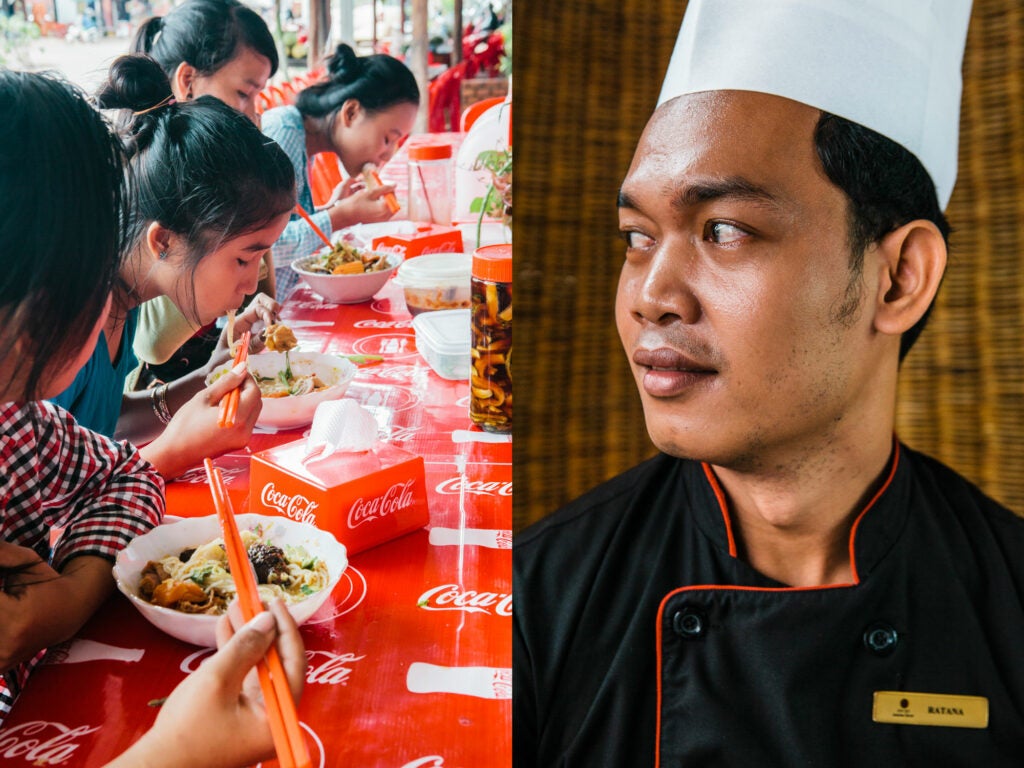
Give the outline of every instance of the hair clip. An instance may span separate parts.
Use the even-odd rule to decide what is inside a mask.
[[[133,111],[133,116],[139,116],[153,111],[164,106],[169,106],[176,103],[176,101],[172,94],[168,96],[156,104],[146,109],[134,112]]]

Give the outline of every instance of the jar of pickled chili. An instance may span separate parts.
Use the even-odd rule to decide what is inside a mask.
[[[471,316],[472,362],[470,386],[470,417],[474,423],[489,432],[510,432],[512,427],[512,247],[509,243],[479,247],[473,254],[471,289]]]

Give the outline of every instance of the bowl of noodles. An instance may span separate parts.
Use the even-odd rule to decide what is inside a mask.
[[[288,352],[265,352],[248,357],[247,368],[260,387],[263,405],[256,425],[281,429],[290,429],[310,425],[317,406],[322,402],[338,399],[344,395],[357,370],[356,365],[347,359],[332,355],[292,350]],[[231,362],[214,370],[207,379],[207,385],[229,371]]]
[[[290,266],[309,286],[327,302],[338,304],[358,303],[370,300],[381,289],[403,260],[402,254],[376,252],[361,248],[344,241],[339,241],[331,248],[325,247],[311,256],[293,261]]]
[[[166,633],[184,642],[206,647],[216,646],[215,625],[235,594],[217,515],[168,522],[132,540],[117,556],[113,572],[118,588],[149,622]],[[235,517],[257,577],[259,592],[264,603],[280,597],[299,625],[309,620],[326,601],[347,567],[346,549],[329,532],[284,517],[244,514]]]

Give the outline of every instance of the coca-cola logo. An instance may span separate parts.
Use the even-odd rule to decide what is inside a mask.
[[[388,320],[367,319],[354,322],[354,327],[359,328],[382,329],[405,328],[413,327],[411,320]]]
[[[418,255],[442,253],[461,252],[462,249],[460,241],[453,237],[431,245],[426,245],[418,251]]]
[[[444,758],[438,755],[429,755],[410,761],[400,768],[441,768],[445,765]]]
[[[291,495],[278,491],[273,482],[267,484],[263,487],[260,497],[262,502],[265,506],[278,511],[279,513],[299,522],[316,524],[316,511],[319,506],[318,502],[311,500],[300,494]]]
[[[323,310],[323,302],[311,300],[307,301],[297,301],[291,298],[290,297],[288,304],[289,310],[298,310],[302,309],[309,310]],[[304,287],[300,289],[307,293],[312,293],[311,289]]]
[[[361,497],[354,502],[348,513],[348,528],[354,529],[363,524],[395,514],[413,503],[414,499],[413,490],[414,478],[402,483],[396,483],[383,494],[369,499],[365,499]]]
[[[378,365],[365,370],[365,375],[369,378],[380,379],[392,381],[398,381],[408,384],[417,370],[417,364],[396,364],[394,365]]]
[[[511,669],[496,669],[493,674],[491,683],[495,699],[511,699],[512,695],[512,676]]]
[[[420,608],[430,611],[459,611],[504,616],[512,616],[512,597],[511,593],[483,592],[462,589],[455,583],[434,587],[421,594],[417,603]]]
[[[446,495],[458,495],[464,490],[469,494],[483,495],[512,496],[512,481],[474,481],[466,480],[460,475],[443,481],[436,486],[435,492]]]
[[[354,670],[349,666],[366,657],[349,653],[339,653],[323,650],[312,650],[306,649],[307,662],[306,675],[306,684],[333,685],[347,685],[348,679]],[[214,653],[216,649],[202,649],[191,654],[182,661],[179,668],[183,673],[190,674],[196,671],[206,659]]]
[[[307,684],[338,685],[347,685],[348,679],[353,670],[348,665],[365,658],[365,656],[357,656],[351,653],[340,654],[324,650],[307,650],[306,654],[308,662],[306,680]],[[320,655],[323,659],[317,659]]]
[[[387,438],[389,442],[405,442],[411,439],[421,431],[422,427],[418,426],[396,426],[388,433]]]
[[[25,762],[34,766],[56,765],[67,761],[80,746],[77,740],[99,730],[100,726],[91,727],[84,725],[73,728],[58,722],[32,721],[0,731],[0,758],[9,759],[20,758]]]
[[[190,469],[177,478],[175,482],[182,482],[190,484],[205,484],[209,483],[204,467]],[[232,478],[239,477],[246,473],[250,459],[248,455],[241,457],[244,461],[245,467],[234,467],[218,465],[222,478],[229,485]]]
[[[407,250],[407,246],[403,244],[391,244],[380,242],[373,244],[374,251],[386,253],[404,254]]]

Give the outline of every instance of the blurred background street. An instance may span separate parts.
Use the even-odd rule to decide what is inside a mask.
[[[66,78],[82,87],[88,92],[92,93],[102,81],[109,65],[118,56],[128,52],[129,39],[122,37],[101,37],[92,41],[73,41],[58,37],[40,37],[29,42],[19,53],[19,57],[8,62],[10,67],[35,71],[54,70],[63,73]]]

